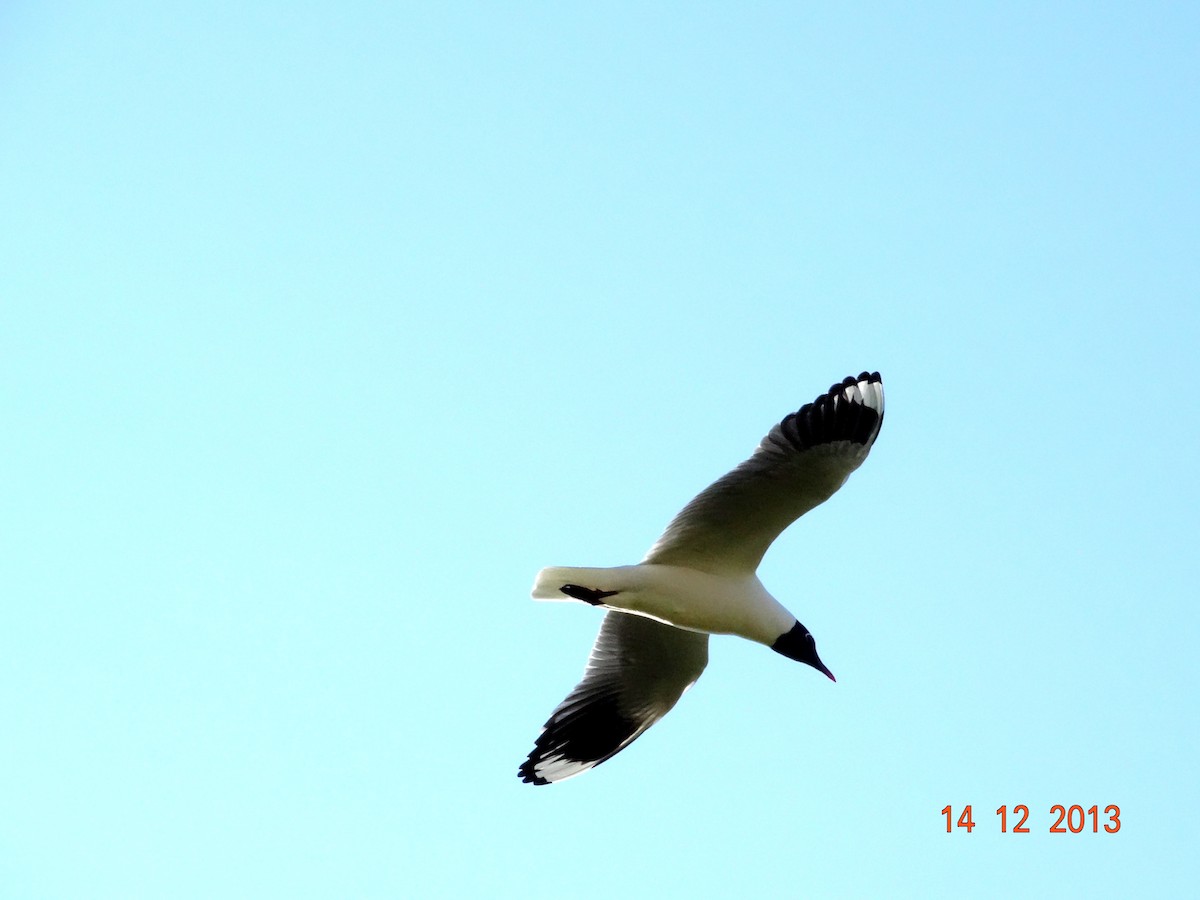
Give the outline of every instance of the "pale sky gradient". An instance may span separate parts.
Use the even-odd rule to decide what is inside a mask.
[[[5,609],[0,635],[0,894],[9,899],[134,898],[1182,896],[1200,877],[1197,477],[1200,316],[1200,7],[1186,3],[867,4],[15,3],[0,11],[0,585]],[[763,582],[811,628],[838,683],[744,640],[714,639],[709,669],[676,709],[622,755],[568,783],[534,789],[515,776],[544,719],[579,677],[601,616],[582,605],[534,604],[528,591],[540,566],[635,563],[682,503],[749,453],[774,421],[863,368],[884,374],[888,417],[870,458],[834,499],[793,526],[765,559]],[[1056,803],[1122,807],[1120,833],[1048,835]],[[997,806],[1029,804],[1031,835],[1000,835]],[[945,835],[941,807],[974,804],[976,831]]]

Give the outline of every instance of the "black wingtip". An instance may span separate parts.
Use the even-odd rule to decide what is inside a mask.
[[[865,402],[860,389],[850,399],[846,395],[847,389],[863,385],[882,384],[880,373],[863,371],[858,377],[850,376],[832,385],[828,391],[785,418],[782,424],[783,433],[796,449],[803,450],[822,444],[840,441],[867,444],[873,440],[881,425],[883,416],[882,397],[880,392],[878,408]]]
[[[518,776],[523,783],[539,786],[551,784],[552,782],[536,774],[533,770],[533,759],[527,759],[518,769]]]
[[[606,761],[630,743],[646,727],[643,722],[627,716],[621,711],[618,697],[606,691],[580,695],[574,692],[555,711],[545,725],[528,757],[518,769],[518,775],[526,784],[543,785],[569,778]],[[550,773],[550,778],[545,777],[539,770]]]

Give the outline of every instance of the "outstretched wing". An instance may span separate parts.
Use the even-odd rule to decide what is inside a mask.
[[[677,515],[645,557],[644,562],[683,566],[719,574],[754,572],[773,540],[793,521],[830,497],[867,456],[882,424],[884,409],[883,387],[879,373],[862,373],[857,378],[849,377],[775,426],[750,458],[705,489]]]
[[[605,615],[582,680],[554,710],[528,757],[517,772],[524,782],[541,785],[564,780],[600,764],[626,747],[671,709],[685,690],[697,680],[708,662],[708,635],[674,628],[651,619],[612,610]]]

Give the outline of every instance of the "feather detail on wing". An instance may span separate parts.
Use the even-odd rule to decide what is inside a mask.
[[[753,572],[774,539],[797,518],[829,498],[868,455],[882,424],[884,409],[883,386],[878,372],[847,378],[773,427],[752,456],[696,496],[672,521],[642,562],[684,566],[714,573]]]
[[[523,781],[540,785],[565,780],[604,762],[631,743],[672,708],[684,691],[696,681],[708,662],[708,635],[678,629],[641,616],[614,611],[606,613],[582,680],[553,712],[532,750],[517,772]]]

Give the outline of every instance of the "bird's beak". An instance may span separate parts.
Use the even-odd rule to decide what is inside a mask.
[[[836,683],[836,678],[830,670],[818,659],[815,663],[812,664],[814,668],[826,675],[830,680]]]

